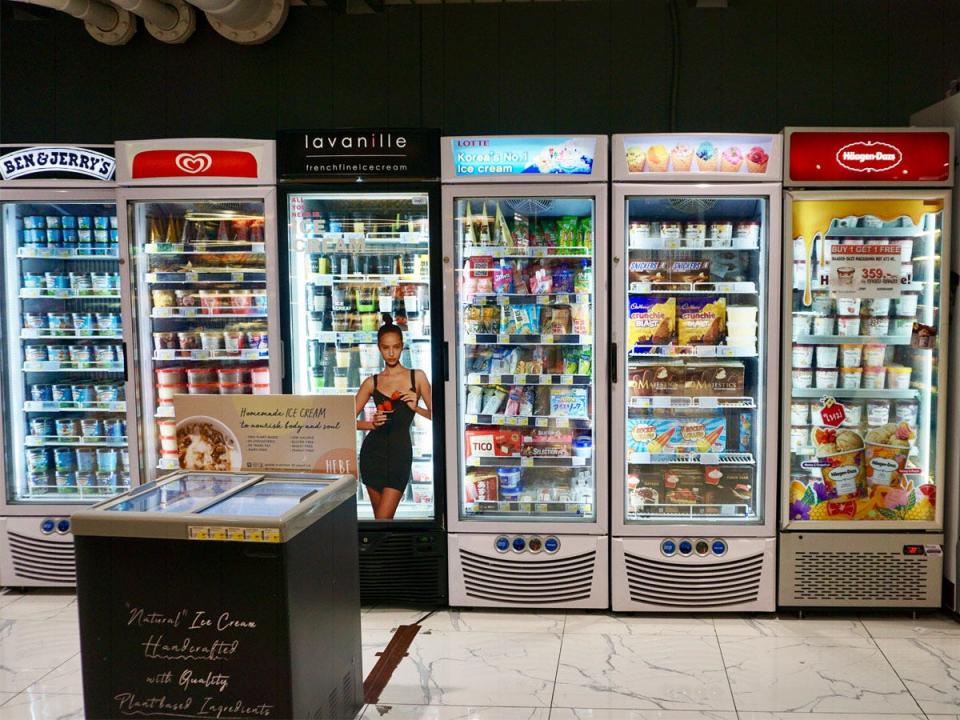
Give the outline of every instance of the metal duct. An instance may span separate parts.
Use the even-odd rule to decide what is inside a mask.
[[[109,45],[122,45],[127,43],[136,32],[136,17],[125,10],[118,9],[107,3],[96,0],[14,0],[21,3],[44,7],[67,13],[84,21],[87,32],[99,42]]]
[[[196,28],[196,14],[194,8],[183,0],[112,0],[114,4],[142,18],[147,30],[154,38],[170,44],[180,44],[184,42],[192,35]]]
[[[192,5],[205,12],[207,18],[215,30],[224,37],[240,44],[258,44],[269,40],[280,30],[286,19],[289,7],[289,0],[189,0]]]

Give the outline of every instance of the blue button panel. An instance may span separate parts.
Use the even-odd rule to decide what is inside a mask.
[[[712,544],[712,551],[716,556],[721,556],[725,554],[727,550],[727,544],[722,540],[714,540]]]
[[[558,552],[560,545],[559,539],[553,536],[548,537],[544,539],[538,536],[531,536],[528,538],[521,536],[507,537],[509,536],[498,536],[495,540],[494,544],[497,551],[502,553],[507,552],[512,548],[516,553],[527,551],[534,553],[542,551],[552,554]]]
[[[673,556],[676,552],[677,549],[676,544],[673,540],[667,539],[662,541],[661,546],[661,551],[663,555],[668,556]]]
[[[70,529],[71,524],[69,519],[62,519],[57,522],[57,532],[61,534],[66,534]]]
[[[496,549],[500,552],[505,552],[509,550],[510,546],[510,539],[504,536],[501,536],[496,539],[495,544]]]
[[[49,518],[45,518],[41,523],[41,532],[45,534],[51,534],[55,530],[56,524],[54,520]]]
[[[515,537],[512,544],[513,548],[516,552],[522,552],[526,547],[526,540],[522,537]]]
[[[559,550],[560,544],[558,539],[554,537],[548,537],[544,543],[544,548],[547,553],[555,553]]]
[[[693,545],[691,541],[685,539],[680,541],[679,546],[679,551],[681,555],[685,556],[689,556],[693,551]]]

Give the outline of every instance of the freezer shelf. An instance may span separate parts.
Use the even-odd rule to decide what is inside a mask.
[[[574,516],[589,516],[593,510],[592,504],[586,504],[571,502],[546,502],[531,500],[527,501],[481,501],[464,505],[466,512],[477,514],[493,512],[505,515],[529,516],[534,513],[539,516],[569,517]]]
[[[18,249],[17,256],[22,259],[35,259],[77,261],[120,260],[116,245],[98,252],[81,252],[77,250],[49,248],[22,247]]]
[[[90,290],[68,289],[60,288],[56,289],[34,288],[21,288],[18,296],[22,299],[67,299],[90,300],[119,300],[122,295],[96,290]]]
[[[492,344],[505,345],[569,345],[588,346],[593,344],[593,338],[589,335],[575,335],[571,334],[559,335],[546,334],[542,335],[516,335],[501,333],[497,334],[463,335],[463,345],[488,345]]]
[[[756,342],[753,346],[743,345],[710,346],[704,345],[636,345],[627,355],[632,360],[651,356],[674,357],[723,358],[746,358],[757,357]]]
[[[60,401],[26,401],[23,408],[27,412],[109,412],[126,413],[126,402],[122,401],[98,403],[91,403]]]
[[[25,444],[30,447],[118,447],[128,447],[127,437],[117,438],[104,436],[100,437],[68,436],[43,436],[27,435]]]
[[[207,350],[201,349],[197,350],[167,349],[154,350],[153,356],[154,360],[162,361],[191,360],[195,361],[210,360],[269,360],[269,351],[256,348],[235,351],[221,350]]]
[[[466,376],[467,385],[494,385],[498,384],[515,385],[544,385],[589,386],[592,382],[592,375],[568,374],[533,374],[529,373],[519,374],[483,374],[471,373]]]
[[[71,330],[67,331],[30,328],[23,328],[20,334],[21,339],[90,339],[113,340],[123,340],[122,335],[117,334],[116,330]]]
[[[633,452],[628,454],[628,464],[637,465],[686,464],[709,465],[751,465],[755,464],[754,456],[750,453],[725,452],[701,453],[647,453]]]
[[[628,291],[632,294],[660,294],[664,293],[687,294],[726,294],[757,295],[757,283],[744,281],[742,282],[699,282],[695,283],[677,282],[638,282],[630,283]]]
[[[499,414],[495,415],[485,414],[471,415],[464,415],[464,424],[471,424],[526,427],[590,429],[593,425],[592,420],[588,418],[577,418],[550,416],[512,416]]]
[[[716,239],[707,239],[699,241],[693,241],[683,238],[671,237],[665,238],[660,236],[643,238],[630,235],[628,250],[632,251],[640,250],[679,251],[695,251],[700,252],[740,250],[754,251],[759,249],[758,243],[753,239],[748,238]]]
[[[668,396],[635,396],[628,399],[628,407],[632,409],[646,409],[650,408],[663,409],[757,409],[756,403],[753,397],[722,397],[700,396],[696,397]]]
[[[23,365],[24,370],[30,372],[112,372],[124,372],[123,363],[111,362],[113,363],[98,363],[94,362],[84,363],[77,363],[66,361],[26,361]]]

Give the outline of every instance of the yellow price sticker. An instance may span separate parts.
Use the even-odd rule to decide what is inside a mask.
[[[225,528],[211,528],[210,536],[212,540],[221,541],[225,541],[227,538],[227,533]]]
[[[263,542],[263,531],[259,529],[246,529],[245,534],[246,540],[252,542]]]
[[[574,385],[574,375],[562,375],[561,381],[563,385]]]
[[[496,343],[509,343],[510,339],[509,334],[501,333],[497,335]]]
[[[279,543],[281,540],[281,534],[279,529],[268,529],[264,531],[264,540],[269,543]]]
[[[536,417],[536,427],[549,427],[549,418],[545,417]]]
[[[230,541],[241,541],[241,542],[245,540],[245,533],[244,529],[240,528],[229,528],[228,531],[228,537]]]

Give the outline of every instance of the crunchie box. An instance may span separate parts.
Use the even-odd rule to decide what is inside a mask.
[[[630,295],[628,303],[628,345],[636,351],[637,346],[669,344],[674,338],[676,327],[676,298],[661,296],[642,296]]]
[[[684,296],[679,300],[677,308],[677,327],[678,345],[719,345],[725,336],[726,303],[725,298],[718,296]]]

